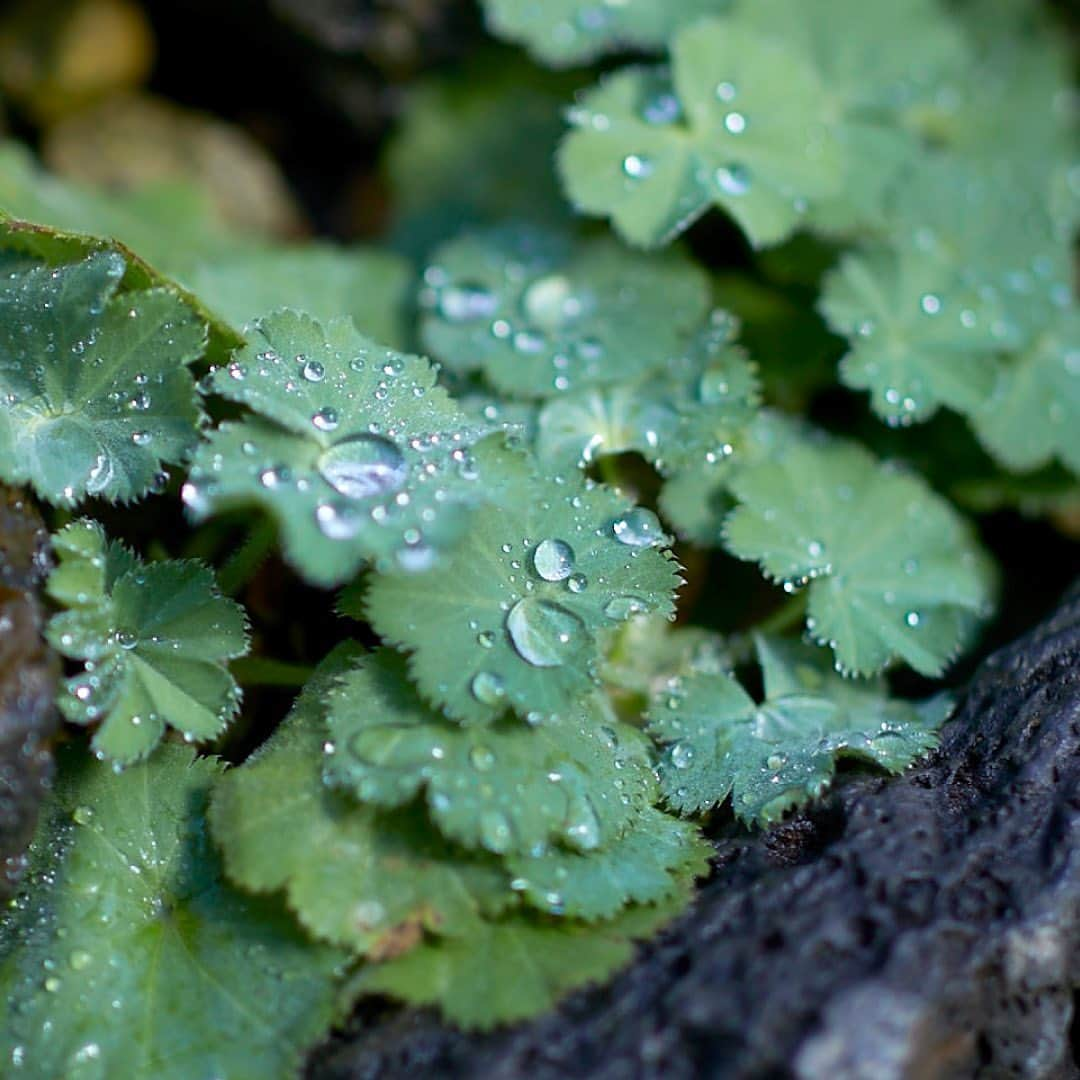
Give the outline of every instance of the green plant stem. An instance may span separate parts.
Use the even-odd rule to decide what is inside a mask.
[[[799,624],[805,616],[808,600],[808,590],[803,589],[793,595],[773,613],[765,618],[753,628],[753,633],[762,634],[780,634]]]
[[[255,656],[238,659],[231,664],[232,674],[243,687],[268,686],[292,688],[299,688],[306,684],[313,674],[314,668],[308,665],[281,661],[266,657]]]
[[[274,547],[277,537],[276,527],[269,519],[260,518],[250,531],[244,542],[226,561],[218,572],[218,579],[221,590],[227,596],[236,596],[252,578],[262,563]]]

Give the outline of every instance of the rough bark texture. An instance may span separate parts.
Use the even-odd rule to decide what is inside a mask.
[[[431,1012],[363,1004],[348,1028],[314,1055],[307,1076],[321,1080],[376,1077],[605,1078],[760,1077],[808,1080],[923,1080],[969,1076],[1063,1078],[1079,1075],[1069,1042],[1080,942],[1080,591],[1049,622],[983,664],[932,760],[892,782],[852,776],[823,803],[762,836],[720,840],[715,871],[687,915],[610,985],[577,994],[553,1015],[494,1035],[470,1036],[446,1029]]]
[[[21,856],[32,835],[40,801],[44,796],[53,764],[47,743],[58,725],[53,704],[58,663],[40,636],[44,617],[38,593],[48,569],[48,536],[35,510],[16,493],[0,485],[0,896],[6,895],[17,880],[22,866]]]

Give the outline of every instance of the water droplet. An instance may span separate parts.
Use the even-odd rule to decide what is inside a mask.
[[[505,686],[504,681],[499,675],[488,672],[480,672],[473,677],[471,684],[471,690],[474,697],[483,704],[499,705],[505,696]]]
[[[537,574],[545,581],[555,582],[564,580],[571,576],[574,566],[574,553],[570,545],[560,539],[545,539],[539,543],[533,552],[533,566]]]
[[[715,181],[720,190],[730,196],[736,197],[744,195],[750,190],[751,185],[750,172],[743,166],[735,164],[721,167],[715,171]]]
[[[94,812],[92,808],[84,805],[79,805],[73,812],[72,817],[76,824],[86,826],[93,820]]]
[[[69,961],[71,968],[76,971],[81,971],[86,969],[92,961],[92,957],[90,953],[84,950],[75,950],[70,956]]]
[[[475,769],[482,772],[490,771],[493,767],[496,759],[494,753],[486,746],[479,745],[472,748],[469,755],[470,761]]]
[[[131,439],[134,445],[142,447],[150,444],[153,438],[152,433],[144,430],[139,430],[132,433]]]
[[[550,330],[560,328],[569,320],[581,314],[583,301],[575,294],[572,282],[563,274],[550,274],[536,280],[525,291],[522,301],[524,311],[530,320],[542,328]]]
[[[386,912],[383,904],[375,899],[357,901],[353,908],[353,919],[356,926],[362,931],[374,930],[382,924],[386,916]]]
[[[568,819],[565,832],[568,844],[581,851],[591,851],[598,847],[600,842],[600,825],[595,811],[590,801],[586,798],[582,798],[574,803]]]
[[[512,831],[509,821],[501,811],[495,810],[486,810],[481,814],[480,824],[481,841],[484,847],[497,854],[505,853],[509,849],[512,838]]]
[[[939,314],[942,307],[942,303],[939,297],[931,293],[925,293],[920,300],[920,308],[925,314],[933,316]]]
[[[482,631],[477,636],[477,642],[482,648],[489,649],[493,647],[495,639],[495,635],[490,631]]]
[[[670,757],[672,763],[676,769],[683,770],[690,766],[694,757],[694,750],[692,746],[678,742],[672,749]]]
[[[318,504],[315,512],[316,522],[323,535],[332,540],[350,540],[358,534],[363,523],[362,513],[353,505],[341,500]]]
[[[662,543],[665,539],[659,520],[654,513],[644,508],[638,507],[628,512],[613,523],[612,530],[616,539],[622,544],[636,548],[650,547]]]
[[[913,628],[917,627],[921,621],[921,615],[916,611],[910,611],[905,614],[904,619],[907,626]]]
[[[736,87],[731,82],[723,81],[717,84],[715,91],[715,95],[717,99],[725,103],[729,103],[734,100],[737,94]]]
[[[636,615],[642,614],[648,611],[648,605],[640,598],[629,595],[620,595],[612,598],[604,607],[604,613],[608,618],[618,621],[624,621]]]
[[[306,360],[303,364],[301,371],[303,378],[310,382],[321,382],[325,376],[325,368],[323,364],[316,360]]]
[[[566,584],[567,589],[574,594],[580,594],[585,592],[588,587],[588,579],[584,574],[576,573],[567,578]]]
[[[777,753],[769,756],[766,761],[766,766],[769,770],[774,771],[778,770],[786,764],[787,760],[787,756],[781,753]]]
[[[337,428],[339,421],[336,411],[333,408],[327,407],[319,410],[312,417],[312,423],[315,428],[324,432],[330,432]]]
[[[680,119],[682,115],[681,105],[676,95],[670,92],[662,92],[649,99],[643,109],[642,114],[647,123],[659,125],[674,123]]]
[[[323,453],[319,466],[323,478],[339,493],[351,499],[361,499],[393,493],[402,487],[407,476],[408,469],[401,451],[391,440],[376,435],[360,434],[334,444]]]
[[[728,113],[724,119],[724,126],[727,132],[734,135],[742,134],[746,130],[747,122],[745,116],[738,112],[734,111]]]
[[[647,178],[653,173],[655,167],[651,159],[643,155],[635,154],[629,154],[623,160],[622,164],[623,172],[632,179],[638,180]]]
[[[537,667],[557,667],[579,651],[583,625],[574,613],[553,602],[532,597],[527,597],[514,604],[507,617],[507,629],[515,649],[526,662]]]
[[[490,318],[498,306],[497,297],[483,285],[471,283],[462,283],[444,288],[439,295],[438,308],[441,315],[450,322],[467,322]]]

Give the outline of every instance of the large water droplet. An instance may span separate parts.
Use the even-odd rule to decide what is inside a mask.
[[[380,436],[361,434],[337,443],[326,450],[321,458],[319,468],[324,479],[337,491],[348,498],[361,499],[393,493],[403,486],[408,470],[402,452],[394,442]]]
[[[561,581],[571,576],[574,566],[574,551],[564,540],[548,538],[540,542],[533,551],[533,566],[537,574],[543,579],[550,582]]]
[[[615,537],[620,543],[637,548],[649,547],[662,543],[665,539],[659,520],[655,514],[647,509],[639,507],[631,510],[613,523],[612,528]]]
[[[508,614],[506,625],[514,648],[525,661],[536,667],[558,667],[579,651],[583,625],[575,614],[558,604],[533,597],[526,597],[515,604]]]

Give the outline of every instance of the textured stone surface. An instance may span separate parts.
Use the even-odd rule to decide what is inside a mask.
[[[51,774],[51,756],[47,744],[58,723],[53,704],[58,665],[41,638],[43,615],[38,590],[48,570],[47,534],[35,510],[16,493],[0,485],[0,896],[9,891],[20,870],[20,857],[33,832],[39,804]]]
[[[807,1080],[932,1080],[967,1076],[1063,1078],[1079,1075],[1068,1040],[1080,949],[1080,597],[1075,592],[1052,620],[983,664],[934,758],[894,782],[852,775],[823,803],[760,837],[731,836],[718,842],[716,869],[692,910],[613,984],[575,995],[555,1014],[513,1029],[477,1038],[448,1030],[431,1012],[403,1010],[375,1002],[362,1005],[348,1028],[312,1056],[310,1080],[377,1077],[598,1078],[768,1077]]]

